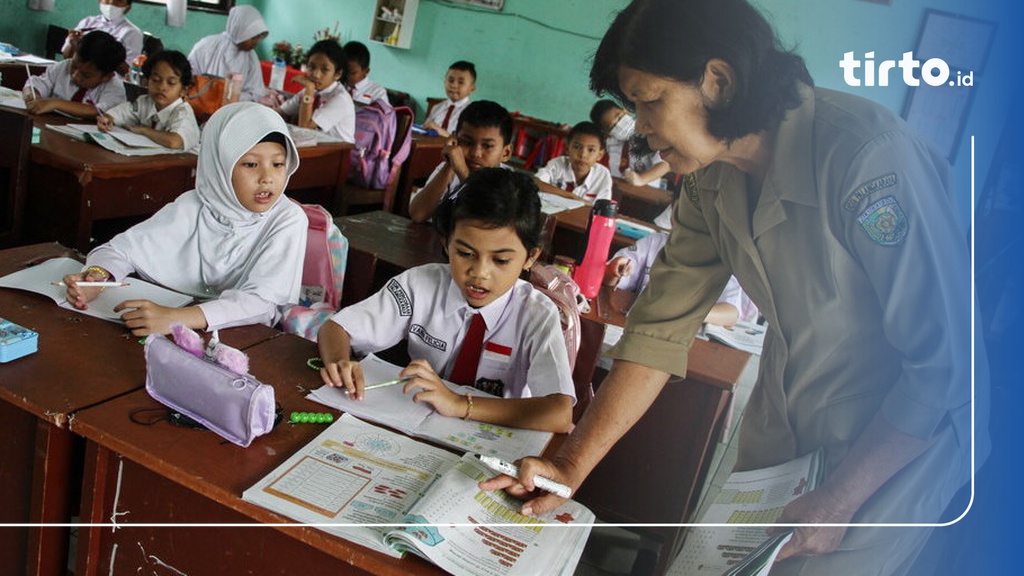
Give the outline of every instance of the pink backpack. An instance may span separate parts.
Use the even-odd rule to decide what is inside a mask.
[[[320,326],[339,309],[348,254],[348,242],[334,223],[330,215],[322,206],[313,204],[301,204],[296,202],[305,212],[309,222],[304,260],[299,303],[286,308],[281,323],[285,332],[297,334],[315,342]]]
[[[556,306],[558,310],[564,339],[569,357],[570,370],[574,369],[577,354],[579,350],[581,341],[581,313],[585,312],[586,301],[581,294],[579,287],[567,274],[551,265],[537,263],[530,268],[529,281],[538,290],[545,294]]]
[[[359,187],[375,189],[386,189],[398,172],[394,169],[400,166],[408,156],[411,148],[411,131],[406,131],[404,139],[392,155],[397,128],[396,109],[386,102],[377,100],[355,111],[355,144],[350,156],[351,167],[349,181]]]

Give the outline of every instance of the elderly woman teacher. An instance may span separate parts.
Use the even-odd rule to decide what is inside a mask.
[[[970,306],[968,246],[950,203],[950,172],[946,161],[887,109],[859,97],[815,87],[801,57],[780,49],[773,28],[744,0],[636,0],[619,13],[598,47],[591,72],[591,86],[597,93],[609,92],[636,111],[636,129],[684,179],[685,189],[675,208],[672,235],[651,272],[650,284],[630,312],[625,334],[612,355],[617,360],[579,426],[552,460],[525,458],[518,481],[503,475],[481,483],[484,489],[504,488],[525,497],[536,473],[578,487],[605,453],[654,403],[670,374],[685,375],[688,349],[702,321],[733,273],[764,314],[769,327],[756,385],[742,419],[737,471],[772,466],[823,447],[827,462],[824,484],[788,505],[779,523],[821,524],[934,522],[970,473]],[[929,530],[803,525],[783,550],[772,574],[901,574],[912,564]],[[522,505],[527,514],[553,509],[561,500],[540,493]]]

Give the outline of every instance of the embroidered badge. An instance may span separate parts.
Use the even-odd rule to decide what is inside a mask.
[[[844,201],[843,205],[846,210],[851,211],[855,211],[860,202],[870,195],[874,193],[896,185],[898,181],[896,173],[890,173],[864,183],[859,186],[850,193]]]
[[[410,328],[409,332],[417,336],[425,343],[429,346],[441,351],[445,351],[447,347],[447,343],[429,334],[422,325],[417,324],[413,324]]]
[[[412,310],[411,302],[403,287],[395,280],[391,279],[387,285],[387,289],[392,295],[396,302],[400,316],[411,316]]]
[[[501,363],[507,363],[511,360],[512,348],[510,347],[491,342],[487,342],[484,347],[481,357],[481,360],[488,360]]]
[[[698,184],[696,175],[693,173],[684,175],[683,180],[683,186],[687,196],[693,206],[699,210],[701,209],[699,194]]]
[[[475,383],[473,387],[477,389],[497,397],[503,397],[504,385],[503,381],[492,379],[488,379],[480,377]]]
[[[909,224],[905,215],[894,196],[887,196],[871,205],[858,216],[858,221],[862,227],[873,241],[882,246],[894,246],[900,244],[907,236]]]

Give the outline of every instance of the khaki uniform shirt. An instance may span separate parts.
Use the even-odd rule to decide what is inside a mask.
[[[675,374],[685,374],[688,349],[702,320],[733,273],[769,324],[757,384],[743,416],[737,470],[767,467],[824,447],[829,474],[878,411],[897,429],[921,439],[952,433],[952,442],[937,442],[935,446],[970,445],[970,273],[966,237],[952,209],[948,163],[888,110],[861,98],[828,90],[803,87],[803,105],[789,112],[775,135],[774,155],[760,191],[751,186],[752,179],[731,165],[717,163],[687,178],[684,192],[677,204],[671,238],[652,269],[650,284],[629,314],[625,335],[611,355]],[[925,454],[889,482],[897,487],[900,477],[950,475],[953,490],[967,478],[966,461],[947,455]]]

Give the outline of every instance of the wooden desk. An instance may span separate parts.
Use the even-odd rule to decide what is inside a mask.
[[[197,156],[185,153],[147,156],[124,156],[90,143],[86,143],[45,128],[46,123],[68,123],[66,118],[47,115],[37,117],[37,126],[42,127],[40,142],[32,146],[29,157],[29,184],[31,192],[27,200],[24,236],[33,241],[56,240],[86,253],[92,246],[94,222],[107,219],[132,217],[139,220],[151,215],[184,192],[194,188]],[[344,142],[299,148],[300,167],[289,183],[288,194],[302,202],[321,203],[330,210],[347,177],[349,166],[348,154],[353,146]],[[108,237],[95,239],[101,243]]]
[[[644,222],[650,223],[670,205],[673,199],[673,193],[667,190],[650,186],[636,186],[621,178],[613,178],[613,185],[612,192],[613,198],[619,202],[619,214],[638,219]]]
[[[579,250],[586,231],[591,209],[591,205],[585,205],[574,209],[563,211],[555,214],[556,225],[551,242],[551,250],[553,255],[563,255],[575,258],[579,255]],[[616,232],[609,251],[609,256],[619,249],[635,244],[637,240]],[[618,216],[619,220],[633,223],[650,228],[659,229],[651,224],[628,216]]]
[[[408,217],[408,207],[412,189],[418,180],[428,178],[433,171],[442,160],[442,151],[448,139],[440,136],[429,136],[413,134],[412,139],[410,153],[400,172],[394,207],[394,213]]]
[[[81,448],[67,429],[76,412],[144,386],[145,374],[141,345],[122,326],[61,308],[43,295],[18,290],[0,289],[3,317],[39,333],[39,352],[0,365],[0,421],[4,422],[5,437],[0,446],[0,523],[66,523],[71,519],[73,495],[79,489],[72,464]],[[0,546],[0,574],[26,573],[64,576],[69,532],[64,528],[4,528]],[[0,276],[53,257],[75,257],[76,253],[55,243],[19,247],[0,251]],[[222,331],[222,340],[241,349],[277,334],[274,330],[261,326]]]
[[[376,255],[378,260],[372,291],[378,290],[392,277],[408,269],[425,264],[447,261],[442,250],[439,237],[431,224],[416,224],[407,218],[383,211],[374,211],[360,214],[339,217],[334,220],[349,241],[351,247]]]
[[[87,439],[86,471],[82,494],[82,521],[107,523],[115,517],[119,528],[80,528],[75,573],[81,576],[150,572],[155,558],[165,566],[158,571],[192,575],[325,573],[403,575],[442,574],[440,570],[412,555],[399,561],[307,526],[177,528],[132,526],[141,523],[293,523],[285,517],[240,499],[242,492],[274,469],[277,465],[323,430],[323,426],[281,424],[245,449],[229,443],[212,433],[176,427],[164,421],[148,427],[132,423],[127,416],[135,409],[160,406],[142,390],[80,412],[72,423],[72,430]],[[295,411],[328,411],[326,407],[304,399],[304,390],[320,386],[319,375],[304,365],[307,358],[317,355],[315,344],[292,335],[283,335],[250,348],[251,373],[274,389],[285,414]]]
[[[2,74],[2,86],[19,91],[23,88],[28,76],[26,72],[26,66],[24,63],[10,62],[4,62],[0,64],[0,74]],[[31,64],[27,66],[32,75],[39,75],[45,72],[48,66]]]

